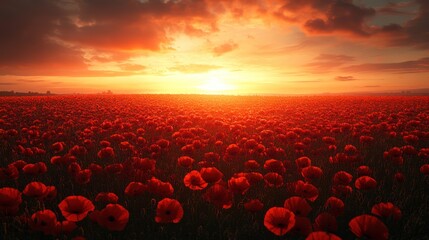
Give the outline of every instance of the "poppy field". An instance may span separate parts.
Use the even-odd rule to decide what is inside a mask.
[[[295,97],[173,95],[72,95],[68,96],[0,97],[0,239],[256,239],[429,239],[429,97],[399,97],[308,96]]]

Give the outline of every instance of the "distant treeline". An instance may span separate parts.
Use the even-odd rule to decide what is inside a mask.
[[[0,91],[0,96],[43,96],[56,95],[48,91],[45,93],[33,92],[31,91],[27,92],[23,92],[7,91]]]

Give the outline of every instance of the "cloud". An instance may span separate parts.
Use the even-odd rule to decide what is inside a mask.
[[[173,39],[174,33],[196,31],[209,33],[217,30],[217,12],[210,8],[209,1],[165,1],[151,0],[147,1],[133,0],[126,1],[116,0],[53,1],[47,0],[34,1],[18,0],[5,0],[0,2],[0,74],[29,74],[34,69],[36,74],[49,75],[79,75],[78,72],[84,72],[87,76],[94,72],[87,69],[91,61],[103,62],[116,61],[124,61],[145,51],[156,51],[168,48]],[[88,51],[92,52],[88,57]]]
[[[208,0],[97,0],[61,1],[43,0],[34,1],[24,0],[1,0],[0,7],[0,75],[11,75],[92,76],[99,74],[103,76],[132,75],[139,66],[125,66],[129,59],[158,51],[173,51],[171,46],[178,34],[185,34],[195,37],[205,37],[222,29],[225,18],[232,18],[238,24],[260,20],[265,23],[276,23],[288,29],[291,25],[298,27],[309,35],[327,35],[365,38],[384,46],[402,46],[429,49],[429,2],[425,0],[415,0],[402,3],[393,3],[377,9],[364,5],[364,1],[340,0],[238,0],[230,1]],[[400,24],[393,22],[384,26],[373,25],[369,21],[375,15],[408,15],[410,20]],[[307,66],[315,72],[328,71],[344,64],[341,59],[329,61],[316,59]],[[123,67],[121,72],[102,72],[89,70],[93,64],[113,62]],[[238,48],[238,43],[227,42],[211,49],[214,56],[221,56]],[[408,10],[413,3],[418,9],[416,13]]]
[[[44,81],[46,80],[34,79],[18,79],[15,81],[19,82],[32,83],[46,82]]]
[[[335,79],[337,81],[343,81],[341,82],[349,81],[353,81],[358,80],[352,76],[336,76]]]
[[[336,68],[348,63],[352,62],[355,58],[351,56],[345,55],[322,54],[321,54],[316,57],[315,57],[313,61],[305,65],[311,72],[315,73],[328,72]]]
[[[175,67],[171,68],[170,69],[170,70],[189,74],[203,73],[208,72],[212,70],[220,69],[221,67],[216,65],[202,64],[189,64],[187,65],[176,65]]]
[[[111,71],[93,70],[83,69],[75,68],[77,69],[69,68],[58,69],[42,68],[32,68],[27,66],[25,67],[0,67],[0,76],[10,75],[21,76],[59,76],[82,77],[105,77],[126,76],[130,76],[140,74],[132,71]]]
[[[408,21],[401,25],[399,24],[389,24],[380,28],[374,35],[373,37],[377,40],[385,45],[390,46],[403,46],[412,47],[420,49],[429,49],[429,30],[428,26],[429,18],[429,2],[426,0],[417,0],[413,2],[418,3],[418,9],[417,14],[413,14],[413,17]],[[401,11],[400,8],[396,8],[396,11]]]
[[[377,13],[389,15],[413,15],[414,13],[406,9],[415,4],[415,1],[407,1],[403,2],[390,2],[388,3],[384,6],[376,9]]]
[[[217,46],[212,49],[214,56],[220,56],[224,54],[232,51],[238,48],[238,44],[232,42],[226,43]]]
[[[12,0],[5,0],[0,2],[0,68],[4,68],[19,66],[23,68],[27,67],[32,69],[35,68],[75,68],[85,69],[86,65],[79,49],[63,45],[58,39],[57,33],[60,28],[60,24],[68,15],[52,1],[46,0],[34,1]]]
[[[416,60],[406,61],[402,62],[386,63],[370,63],[355,65],[344,67],[341,70],[348,72],[381,72],[404,73],[416,73],[429,72],[429,57],[423,58]]]
[[[379,85],[365,85],[367,86],[363,86],[363,88],[378,88],[382,86]]]
[[[6,86],[15,85],[18,83],[10,82],[0,82],[0,86]]]
[[[288,83],[317,83],[322,81],[319,80],[295,80],[291,81],[288,81]]]
[[[354,5],[351,1],[335,1],[330,5],[326,14],[323,18],[316,18],[308,20],[304,25],[305,29],[312,33],[331,33],[336,31],[340,31],[350,33],[354,35],[362,36],[366,36],[370,35],[369,26],[367,25],[365,20],[370,17],[375,15],[375,10],[371,8],[368,8]]]

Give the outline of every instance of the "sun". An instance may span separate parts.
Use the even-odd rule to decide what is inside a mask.
[[[205,83],[197,87],[201,90],[207,93],[222,93],[234,89],[234,86],[224,83],[223,81],[216,77],[212,77],[208,79],[207,79]]]

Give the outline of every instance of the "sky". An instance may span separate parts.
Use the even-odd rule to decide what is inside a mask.
[[[51,92],[60,94],[77,93],[98,93],[109,90],[115,93],[220,94],[249,95],[268,94],[308,94],[358,92],[391,92],[407,89],[429,88],[429,0],[395,0],[37,0],[0,0],[0,90]]]

